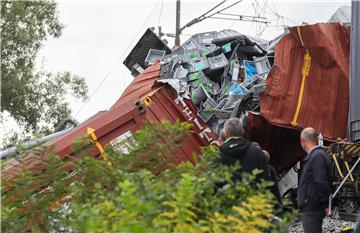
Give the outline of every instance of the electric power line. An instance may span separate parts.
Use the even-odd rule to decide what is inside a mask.
[[[95,89],[89,98],[82,106],[75,115],[76,118],[78,115],[82,110],[89,102],[90,100],[96,93],[102,85],[110,75],[115,69],[119,63],[123,60],[123,58],[130,47],[131,47],[135,40],[138,36],[143,30],[144,26],[148,23],[148,21],[151,17],[155,11],[160,2],[159,0],[145,20],[143,24],[128,46],[123,52],[116,62],[115,63],[111,68],[108,73],[107,73],[99,84]]]
[[[160,26],[160,23],[162,15],[163,8],[164,0],[162,0],[161,3],[160,11],[158,21],[157,26]]]
[[[239,21],[234,21],[234,22],[230,24],[227,28],[231,28]],[[247,12],[251,6],[251,4],[242,12],[240,13],[243,14]]]
[[[205,13],[198,17],[197,17],[189,22],[180,29],[180,31],[182,31],[186,28],[191,26],[213,16],[222,12],[236,5],[242,1],[243,0],[239,0],[234,3],[229,5],[222,9],[216,12],[209,15],[206,15],[221,5],[227,1],[225,0],[215,6]]]
[[[271,9],[269,10],[273,12],[271,13],[267,12],[268,14],[272,14],[283,20],[285,19],[286,20],[289,22],[290,22],[296,25],[300,25],[300,23],[296,22],[295,21],[284,16],[278,13],[278,11],[275,6],[275,3],[272,1],[274,9],[273,10],[269,4],[268,9]],[[283,23],[284,25],[284,20]]]

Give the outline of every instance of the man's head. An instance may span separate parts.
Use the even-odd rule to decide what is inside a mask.
[[[223,137],[226,139],[230,137],[241,137],[244,135],[244,131],[243,126],[239,118],[230,118],[225,122],[224,127],[222,131]]]
[[[302,147],[306,152],[309,152],[313,147],[317,146],[318,140],[318,135],[315,129],[310,127],[303,129],[300,136],[300,139]]]

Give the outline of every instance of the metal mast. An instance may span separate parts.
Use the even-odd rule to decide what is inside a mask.
[[[181,8],[180,0],[176,0],[176,29],[175,33],[176,31],[175,40],[175,45],[178,46],[180,45],[180,35],[181,31],[180,26],[180,10],[181,12],[180,6]]]
[[[360,140],[360,65],[359,67],[360,61],[360,1],[352,0],[351,9],[352,10],[351,17],[351,29],[350,52],[350,103],[349,110],[350,108],[349,117],[349,132],[351,140]]]

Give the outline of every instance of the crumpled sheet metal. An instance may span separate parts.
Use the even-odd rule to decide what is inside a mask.
[[[261,148],[268,151],[271,157],[270,162],[275,168],[279,173],[286,172],[301,159],[306,155],[305,151],[302,149],[299,138],[300,138],[300,130],[285,127],[281,127],[274,125],[270,123],[260,115],[249,113],[247,120],[247,124],[245,136],[248,140],[254,141],[260,144]]]
[[[164,83],[168,84],[174,88],[178,94],[187,99],[190,99],[190,95],[189,93],[187,84],[185,82],[181,81],[178,79],[160,79],[156,81],[160,83]]]
[[[275,60],[266,81],[267,89],[260,96],[261,115],[272,124],[299,129],[307,127],[313,127],[323,134],[325,139],[330,140],[334,140],[346,137],[349,105],[349,28],[344,27],[337,23],[320,23],[318,24],[295,27],[290,29],[290,33],[284,36],[277,45],[275,49]],[[306,66],[305,56],[307,52],[311,60]],[[304,79],[304,70],[306,75],[306,70],[308,70],[308,75]]]

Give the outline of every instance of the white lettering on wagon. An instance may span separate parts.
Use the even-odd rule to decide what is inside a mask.
[[[191,110],[190,111],[189,107],[185,107],[184,111],[183,109],[183,114],[184,112],[187,116],[189,121],[191,121],[193,119],[192,114],[193,114]]]
[[[215,145],[220,146],[220,142],[218,140],[214,140],[211,136],[210,134],[212,133],[211,129],[207,126],[206,127],[202,125],[201,124],[199,120],[196,116],[187,105],[185,102],[183,97],[181,96],[179,96],[174,100],[176,104],[181,104],[184,109],[183,108],[183,112],[187,117],[188,118],[187,120],[194,123],[194,125],[201,131],[197,134],[201,137],[199,138],[205,138],[211,145]]]

